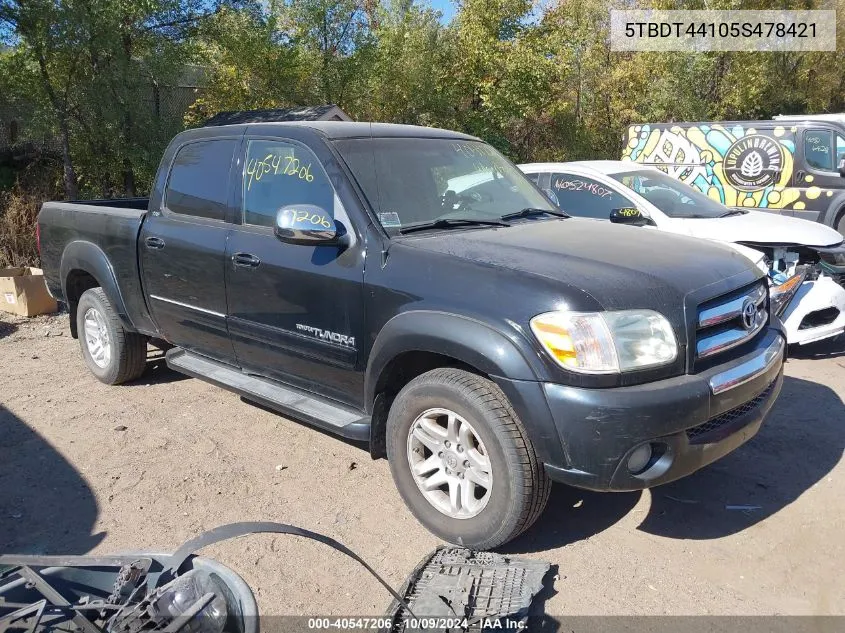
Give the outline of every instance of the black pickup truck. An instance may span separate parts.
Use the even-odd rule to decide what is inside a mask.
[[[781,389],[785,337],[769,309],[766,281],[751,262],[727,247],[667,234],[567,217],[497,151],[475,138],[444,130],[372,123],[302,122],[242,124],[189,130],[175,137],[163,157],[150,200],[47,202],[38,215],[43,266],[50,292],[69,307],[71,330],[93,375],[112,385],[137,378],[144,369],[148,342],[166,349],[169,366],[340,436],[368,442],[373,457],[387,456],[396,485],[409,508],[424,525],[445,540],[477,548],[493,548],[524,532],[544,510],[552,480],[595,490],[636,490],[675,480],[727,454],[755,434]],[[248,425],[232,425],[232,433],[250,433]]]

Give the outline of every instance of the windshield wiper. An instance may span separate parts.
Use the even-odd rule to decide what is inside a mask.
[[[498,220],[485,220],[465,218],[441,218],[433,221],[413,225],[400,229],[400,234],[405,234],[418,231],[433,229],[444,229],[457,228],[471,226],[492,226],[509,227],[511,224]]]
[[[547,209],[527,207],[519,211],[505,214],[500,217],[501,220],[506,220],[531,217],[537,215],[548,215],[566,218],[571,216],[561,211],[556,211]]]
[[[736,209],[731,209],[733,210],[729,210],[718,217],[722,218],[737,215],[743,215],[747,213],[747,211]]]

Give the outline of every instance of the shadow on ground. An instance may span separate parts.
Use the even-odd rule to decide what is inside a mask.
[[[191,377],[173,370],[168,367],[165,359],[165,352],[157,349],[149,349],[147,355],[147,363],[143,374],[138,378],[132,381],[125,383],[125,386],[134,387],[144,387],[157,384],[165,384],[189,379]]]
[[[0,340],[11,335],[18,330],[18,325],[1,320],[0,321]]]
[[[651,490],[650,510],[637,529],[656,535],[680,539],[714,539],[737,533],[769,517],[792,503],[813,486],[824,479],[841,460],[845,449],[845,405],[837,394],[827,386],[787,376],[777,403],[756,437],[719,461],[686,478]],[[556,485],[545,513],[533,528],[504,548],[508,552],[535,552],[559,547],[590,537],[610,527],[623,518],[638,502],[642,493],[597,493]]]
[[[823,480],[841,460],[845,449],[845,405],[837,394],[826,386],[793,377],[786,377],[782,391],[773,411],[756,437],[722,460],[686,479],[655,489],[652,493],[651,510],[639,529],[658,535],[686,539],[712,539],[736,533],[769,517],[792,503],[815,484]]]
[[[0,553],[50,554],[85,554],[105,538],[105,533],[92,534],[99,511],[95,497],[82,476],[52,445],[6,408],[0,405],[0,496]]]

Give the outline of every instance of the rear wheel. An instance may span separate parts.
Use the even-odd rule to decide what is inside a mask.
[[[843,210],[838,218],[837,225],[836,223],[836,228],[841,235],[845,236],[845,210]]]
[[[500,389],[490,380],[460,369],[444,368],[430,371],[409,382],[396,397],[388,414],[387,451],[393,477],[401,496],[418,520],[433,533],[447,541],[476,549],[491,549],[511,540],[533,524],[546,506],[551,485],[521,422]]]
[[[83,293],[78,303],[76,316],[79,339],[83,357],[89,369],[101,382],[112,385],[119,384],[136,378],[143,373],[146,363],[147,340],[145,336],[125,330],[107,297],[101,288],[92,288]]]

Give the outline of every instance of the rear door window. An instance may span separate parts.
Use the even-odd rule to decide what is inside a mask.
[[[807,130],[804,135],[804,153],[807,164],[811,168],[823,171],[834,171],[834,151],[832,145],[833,133],[829,130]]]
[[[573,216],[608,220],[611,210],[618,208],[636,207],[632,202],[606,185],[590,178],[574,174],[560,173],[552,173],[548,191],[555,196],[561,209]]]
[[[248,141],[247,154],[244,169],[242,201],[243,224],[274,227],[277,212],[283,207],[298,204],[309,204],[318,206],[334,216],[335,205],[339,204],[329,178],[318,159],[310,149],[291,142],[276,140],[253,139]]]
[[[233,139],[216,139],[190,143],[185,145],[178,150],[173,162],[165,191],[164,204],[169,211],[176,214],[224,221],[229,191],[229,175],[233,158],[238,142]]]

